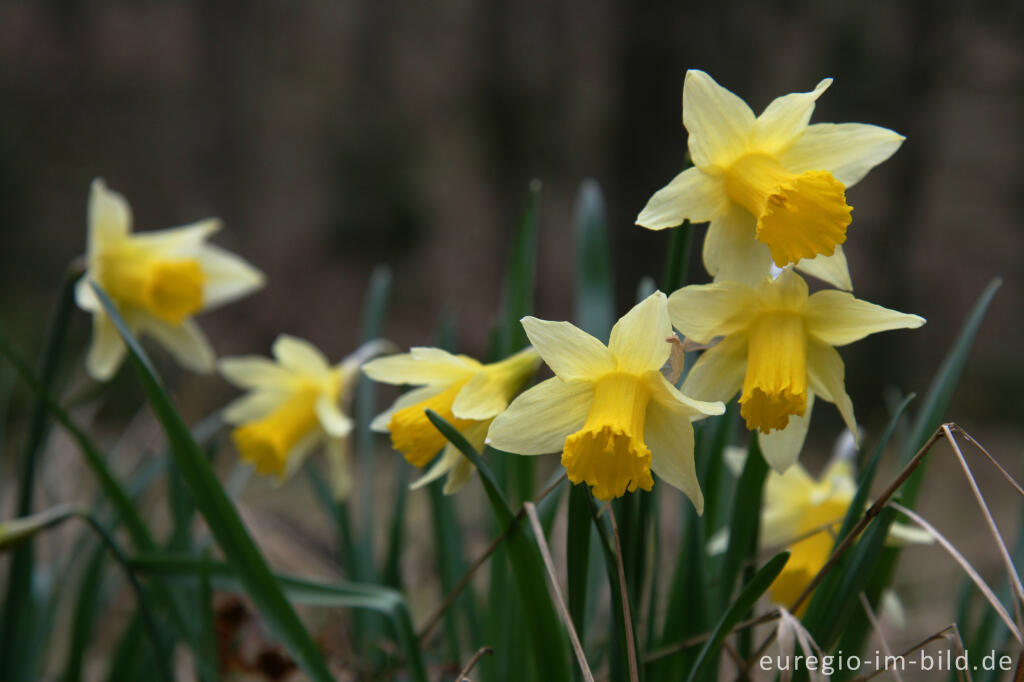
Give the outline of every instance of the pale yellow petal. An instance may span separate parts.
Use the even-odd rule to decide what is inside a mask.
[[[729,212],[713,220],[710,224],[703,245],[703,261],[708,272],[718,281],[736,281],[754,286],[769,274],[772,262],[771,254],[767,245],[757,240],[755,234],[756,219],[742,207],[733,206]]]
[[[667,361],[671,352],[671,346],[668,340],[673,334],[668,312],[667,297],[662,291],[656,291],[636,305],[615,323],[611,331],[608,348],[615,357],[620,370],[638,374],[650,370],[659,370]]]
[[[676,291],[669,297],[668,310],[673,326],[689,339],[700,344],[709,343],[714,337],[729,335],[747,328],[759,311],[757,293],[749,286],[735,281],[724,281],[706,285],[691,285]]]
[[[187,319],[177,326],[148,315],[139,320],[140,331],[147,333],[157,341],[185,368],[198,373],[208,373],[214,370],[215,354],[207,338],[195,320]]]
[[[107,241],[120,239],[130,233],[132,224],[132,214],[130,206],[122,195],[108,189],[102,178],[95,178],[91,185],[87,209],[88,223],[88,250],[90,257],[96,254]]]
[[[594,392],[593,384],[583,381],[564,381],[556,376],[529,389],[512,401],[507,410],[497,416],[491,424],[486,443],[495,448],[507,452],[523,455],[538,455],[561,451],[567,436],[579,430],[584,425]]]
[[[330,367],[324,354],[309,341],[285,334],[280,334],[272,345],[272,353],[279,363],[285,368],[297,373],[317,375],[325,374],[330,371]]]
[[[459,459],[465,459],[459,450],[449,442],[427,471],[409,486],[410,490],[416,490],[426,486],[442,477],[451,470]]]
[[[851,291],[853,287],[848,265],[842,245],[837,245],[832,256],[820,255],[812,259],[803,259],[797,262],[795,267],[798,271],[812,276],[845,291]]]
[[[90,274],[86,273],[76,282],[75,289],[75,297],[77,305],[82,309],[90,312],[100,310],[102,306],[92,286]]]
[[[86,368],[91,377],[98,381],[106,381],[112,377],[120,366],[127,352],[127,348],[112,320],[104,311],[97,310],[93,314],[93,329],[91,345],[86,360]]]
[[[651,469],[662,480],[683,492],[692,502],[698,514],[703,514],[704,502],[696,472],[694,457],[694,435],[690,420],[652,402],[647,411],[644,433],[644,441],[651,451]]]
[[[459,458],[453,465],[449,473],[442,491],[446,495],[451,495],[460,491],[469,481],[476,472],[475,466],[459,452]]]
[[[266,281],[264,275],[241,257],[215,246],[205,244],[199,253],[199,261],[205,277],[203,297],[204,309],[212,308],[240,298],[262,287]]]
[[[901,145],[905,137],[891,130],[873,125],[854,123],[832,124],[821,123],[809,126],[797,142],[779,157],[782,165],[795,174],[815,170],[829,171],[840,182],[849,187],[860,181],[872,168],[888,159]]]
[[[814,399],[814,393],[809,391],[803,416],[790,415],[788,424],[784,429],[774,430],[767,434],[761,432],[757,433],[760,447],[765,459],[773,470],[781,474],[786,472],[797,460],[804,444],[809,426]]]
[[[615,366],[614,357],[606,346],[595,338],[568,322],[560,321],[547,321],[528,316],[522,319],[523,327],[532,345],[555,374],[566,380],[592,378],[611,371]]]
[[[705,401],[728,401],[739,391],[743,384],[747,361],[747,340],[745,335],[736,335],[724,339],[717,345],[703,353],[689,372],[682,387],[683,393]]]
[[[729,164],[746,150],[746,143],[755,121],[755,116],[747,104],[733,93],[722,87],[703,71],[689,69],[684,80],[683,101],[683,123],[689,134],[688,145],[694,165],[704,169],[720,168]]]
[[[702,417],[708,415],[718,415],[723,413],[725,409],[723,402],[708,402],[695,399],[683,394],[664,377],[659,371],[649,371],[644,376],[644,383],[652,393],[651,401],[674,413],[690,417]]]
[[[287,394],[279,391],[270,391],[258,390],[246,394],[229,403],[221,412],[222,419],[228,424],[237,425],[263,418],[282,404],[288,398]]]
[[[819,82],[813,91],[788,94],[775,99],[756,120],[752,133],[750,147],[760,152],[773,156],[777,155],[793,145],[808,126],[816,101],[832,83],[832,78],[826,78]]]
[[[844,382],[845,368],[839,353],[831,346],[812,338],[808,343],[808,380],[809,388],[820,397],[835,404],[839,410],[847,427],[857,440],[858,430],[854,414],[853,404],[846,391]]]
[[[540,359],[535,349],[528,348],[499,362],[487,365],[472,378],[458,393],[452,405],[453,415],[460,419],[485,420],[492,418],[506,408],[513,394],[523,387],[535,371]]]
[[[352,420],[342,412],[335,399],[326,394],[320,394],[315,404],[315,410],[321,426],[328,436],[334,438],[343,438],[349,435],[354,426]]]
[[[480,368],[479,363],[470,363],[465,359],[435,348],[413,348],[409,353],[377,358],[362,365],[363,372],[372,379],[379,382],[399,385],[406,384],[412,385],[425,384],[449,384],[472,375]]]
[[[315,429],[299,441],[286,456],[286,466],[280,474],[279,482],[282,483],[292,476],[312,453],[324,443],[325,439],[324,433],[320,429]]]
[[[158,230],[150,230],[133,235],[133,242],[139,245],[168,256],[187,257],[200,257],[202,251],[205,247],[204,242],[212,235],[221,229],[222,225],[221,220],[214,218],[207,218],[186,225]]]
[[[375,417],[370,424],[371,430],[381,433],[388,433],[390,420],[396,411],[424,401],[445,390],[445,385],[427,385],[404,393],[386,410]]]
[[[809,297],[805,314],[808,334],[832,346],[839,346],[854,342],[874,333],[897,329],[915,329],[926,323],[923,317],[902,313],[855,298],[851,293],[829,290],[815,293]]]
[[[288,384],[293,377],[292,373],[271,360],[261,356],[252,355],[224,358],[216,364],[220,373],[227,381],[240,388],[247,389],[253,388],[282,387]]]
[[[706,222],[727,211],[729,207],[729,201],[722,178],[707,174],[694,166],[679,174],[666,186],[656,192],[650,199],[636,219],[636,224],[651,229],[661,229],[674,227],[682,224],[687,219],[695,223]]]

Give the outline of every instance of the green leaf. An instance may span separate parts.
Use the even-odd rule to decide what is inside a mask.
[[[28,601],[31,597],[34,568],[34,554],[31,542],[21,546],[11,559],[2,619],[0,623],[0,678],[12,682],[27,682],[37,677],[31,650],[27,637],[34,629],[33,620],[35,612]],[[43,448],[48,433],[47,412],[41,393],[37,393],[33,400],[29,417],[28,434],[19,464],[16,509],[15,516],[24,517],[32,514],[36,461]],[[66,273],[44,346],[41,364],[40,385],[48,393],[53,387],[66,338],[68,322],[74,308],[74,286],[81,273],[79,269],[69,269]]]
[[[734,503],[729,525],[729,539],[727,549],[721,564],[718,576],[720,583],[720,602],[723,606],[729,603],[734,586],[742,566],[756,558],[763,489],[768,470],[767,464],[760,450],[756,434],[751,435],[748,454],[733,496]]]
[[[148,358],[122,319],[117,309],[100,287],[93,283],[94,290],[128,347],[129,355],[152,407],[166,434],[177,466],[192,495],[194,501],[227,559],[237,570],[247,592],[266,621],[270,629],[287,649],[300,667],[315,680],[326,682],[333,679],[319,650],[274,579],[261,553],[253,541],[203,453],[163,388]]]
[[[596,181],[588,179],[581,184],[576,203],[574,221],[577,245],[575,301],[574,307],[577,326],[599,339],[606,340],[614,320],[614,297],[611,261],[604,202],[600,187]]]
[[[687,219],[682,225],[670,230],[669,242],[666,254],[665,270],[662,282],[663,291],[671,293],[687,284],[690,255],[694,238],[694,231]]]
[[[760,597],[765,593],[782,570],[789,557],[789,552],[785,551],[776,555],[764,565],[742,589],[736,599],[728,608],[714,629],[711,637],[700,651],[696,661],[687,678],[687,682],[693,682],[704,665],[719,648],[724,640],[745,615],[750,612]]]
[[[567,538],[566,542],[568,586],[568,605],[569,613],[581,642],[585,642],[587,593],[588,589],[588,575],[590,559],[590,542],[591,526],[590,505],[585,484],[571,485],[569,494]]]
[[[541,555],[528,526],[519,523],[519,516],[515,515],[498,486],[493,473],[480,456],[458,431],[432,410],[426,410],[426,415],[438,430],[476,466],[489,501],[500,526],[507,529],[506,545],[528,627],[527,635],[531,642],[537,670],[534,679],[568,680],[570,676],[567,639],[551,601],[548,589],[546,572]]]
[[[520,324],[521,319],[532,312],[535,287],[536,267],[536,259],[539,225],[539,207],[541,184],[539,180],[532,180],[529,186],[526,208],[520,220],[507,269],[503,294],[502,321],[499,330],[498,353],[500,357],[506,357],[528,345],[528,340]]]

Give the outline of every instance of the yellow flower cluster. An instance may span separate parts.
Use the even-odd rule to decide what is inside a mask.
[[[282,335],[273,346],[274,360],[255,357],[230,358],[219,363],[223,376],[249,393],[223,411],[241,456],[260,472],[284,478],[319,444],[327,446],[337,496],[350,488],[345,461],[345,440],[353,425],[341,408],[348,400],[360,366],[369,378],[390,384],[415,386],[372,422],[372,429],[390,433],[392,445],[415,467],[432,466],[414,487],[447,475],[446,492],[458,490],[474,472],[471,464],[441,436],[424,414],[429,408],[447,420],[474,445],[524,455],[559,452],[570,481],[589,485],[598,499],[608,500],[638,489],[651,490],[654,474],[685,493],[699,511],[704,505],[694,462],[692,421],[724,412],[723,403],[739,393],[740,412],[772,466],[780,474],[796,462],[816,397],[835,404],[855,438],[858,430],[844,383],[844,366],[835,348],[879,331],[919,327],[925,320],[855,299],[843,248],[852,217],[845,190],[896,151],[904,138],[891,130],[863,124],[809,124],[816,101],[832,83],[823,79],[813,91],[780,96],[757,117],[743,101],[700,71],[689,71],[683,88],[683,118],[693,165],[652,196],[636,222],[656,230],[691,222],[710,222],[702,256],[714,283],[647,296],[614,325],[607,345],[570,324],[527,317],[521,321],[533,347],[491,365],[435,348],[413,347],[409,353],[368,360],[381,346],[374,343],[333,367],[310,343]],[[155,337],[188,369],[211,370],[214,354],[193,319],[197,313],[251,292],[262,284],[262,275],[239,258],[204,242],[219,225],[214,219],[163,232],[131,234],[131,211],[123,198],[95,180],[89,202],[88,270],[78,287],[78,304],[94,314],[94,336],[86,367],[98,380],[113,376],[126,349],[88,283],[94,281],[107,292],[133,331]],[[707,348],[689,372],[681,389],[665,377],[676,331]],[[521,393],[542,358],[555,375]],[[811,294],[799,271],[839,288]]]

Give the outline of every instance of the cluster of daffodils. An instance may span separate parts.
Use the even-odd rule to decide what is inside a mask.
[[[475,447],[528,456],[559,452],[570,482],[588,485],[597,499],[608,500],[654,486],[654,475],[685,493],[700,512],[704,505],[694,459],[693,421],[724,412],[724,402],[739,394],[740,413],[778,476],[794,470],[816,397],[836,405],[852,434],[858,431],[837,348],[879,331],[919,327],[925,320],[855,299],[843,247],[853,216],[845,191],[897,150],[904,138],[891,130],[863,124],[808,124],[816,101],[832,83],[826,78],[811,91],[778,97],[757,117],[743,101],[700,71],[689,71],[683,87],[683,118],[692,165],[653,195],[636,223],[651,230],[709,221],[702,257],[714,283],[651,294],[615,323],[607,344],[568,323],[525,318],[521,321],[533,347],[491,364],[435,348],[416,347],[408,353],[370,359],[384,348],[372,343],[334,366],[310,343],[282,335],[273,346],[274,360],[257,357],[228,358],[218,364],[225,378],[249,393],[224,409],[238,452],[260,473],[284,479],[318,446],[327,451],[335,493],[342,498],[351,487],[344,446],[353,425],[344,410],[360,371],[378,382],[413,387],[373,421],[372,429],[390,434],[392,445],[413,466],[427,469],[414,488],[446,476],[445,492],[454,493],[470,479],[474,467],[433,427],[427,409],[444,418]],[[212,219],[168,231],[132,234],[130,209],[124,199],[96,180],[89,201],[88,269],[78,288],[78,304],[94,314],[94,338],[86,366],[98,380],[113,376],[126,349],[88,282],[93,281],[106,292],[132,331],[154,337],[188,368],[204,372],[215,366],[213,351],[192,318],[198,313],[261,287],[262,275],[243,260],[205,242],[219,224]],[[670,360],[677,332],[705,349],[678,387]],[[554,374],[521,394],[542,359]],[[836,287],[811,294],[801,272]],[[816,496],[782,494],[790,502]]]

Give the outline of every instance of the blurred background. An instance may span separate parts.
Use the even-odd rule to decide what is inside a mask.
[[[890,127],[908,137],[901,150],[847,194],[855,210],[847,252],[858,297],[928,318],[921,331],[880,334],[846,349],[847,384],[862,423],[877,430],[885,415],[886,390],[923,391],[969,307],[991,277],[1004,277],[949,413],[1020,475],[1024,237],[1024,4],[995,2],[761,2],[652,3],[603,0],[519,1],[178,3],[3,0],[0,17],[0,319],[26,349],[38,346],[67,261],[84,252],[86,198],[90,180],[99,175],[133,204],[136,230],[164,228],[215,215],[226,222],[216,240],[266,271],[269,285],[258,294],[206,316],[203,323],[220,354],[265,353],[280,331],[307,337],[337,360],[354,348],[367,277],[377,263],[393,267],[394,285],[387,335],[401,346],[431,344],[443,310],[456,316],[462,351],[482,355],[496,314],[506,254],[532,178],[543,182],[537,311],[544,318],[571,317],[573,269],[572,209],[581,179],[593,176],[605,191],[614,256],[619,313],[629,308],[640,277],[660,275],[668,236],[632,225],[648,197],[684,167],[686,150],[680,95],[686,68],[703,68],[759,111],[778,94],[811,89],[825,75],[837,79],[818,105],[812,122],[864,122]],[[189,417],[204,415],[234,395],[219,379],[176,375],[171,379]],[[807,460],[815,470],[841,426],[834,408],[816,411]],[[929,483],[939,519],[953,515],[938,472]],[[690,271],[693,282],[707,280],[696,249]],[[85,345],[89,327],[82,313],[72,332]],[[956,569],[911,589],[933,590]],[[996,494],[1015,515],[1016,502],[996,484]]]

